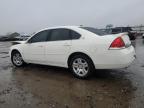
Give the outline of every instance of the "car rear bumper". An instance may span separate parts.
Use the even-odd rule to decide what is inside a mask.
[[[104,54],[102,59],[100,63],[95,63],[96,70],[97,69],[115,69],[128,67],[135,59],[136,57],[135,51],[133,47],[134,46],[130,46],[130,47],[124,49],[118,50],[109,50],[109,53],[108,54]]]

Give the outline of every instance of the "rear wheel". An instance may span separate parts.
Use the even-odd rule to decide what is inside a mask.
[[[78,78],[85,79],[83,78],[88,78],[92,73],[95,69],[93,64],[91,60],[91,59],[84,55],[77,55],[73,57],[72,58],[70,61],[70,63],[69,67],[72,72],[74,75],[75,76]]]
[[[17,67],[22,67],[25,63],[22,58],[21,54],[17,51],[14,51],[13,53],[12,51],[11,60],[14,66],[15,65]]]

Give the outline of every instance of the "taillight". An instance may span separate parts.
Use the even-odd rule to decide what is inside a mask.
[[[125,46],[125,44],[122,38],[120,37],[116,38],[112,43],[111,42],[110,49],[117,49],[118,47],[118,49],[126,47]]]

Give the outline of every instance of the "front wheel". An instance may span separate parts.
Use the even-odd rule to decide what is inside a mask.
[[[14,51],[11,56],[11,60],[14,66],[15,64],[16,67],[20,67],[24,65],[25,63],[22,58],[21,54],[17,51]]]
[[[75,76],[78,78],[85,79],[83,78],[88,78],[92,73],[95,69],[92,61],[91,60],[91,59],[84,55],[77,55],[73,57],[70,62],[70,69],[74,75]]]

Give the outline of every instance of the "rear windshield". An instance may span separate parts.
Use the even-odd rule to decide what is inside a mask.
[[[79,27],[81,28],[91,32],[98,35],[103,36],[109,34],[101,30],[95,28],[89,27]]]

